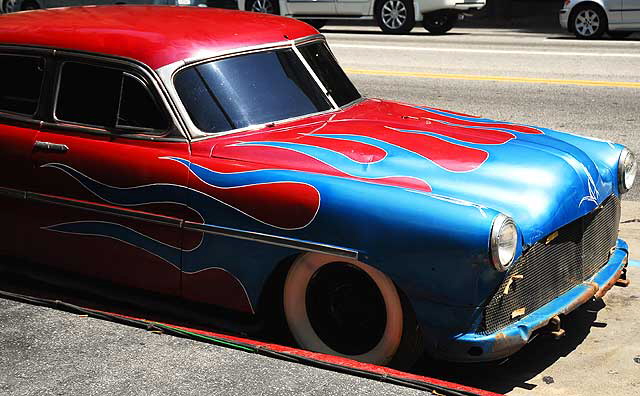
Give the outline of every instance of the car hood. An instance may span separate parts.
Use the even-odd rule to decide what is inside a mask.
[[[622,146],[536,127],[495,121],[427,107],[370,99],[338,112],[242,134],[234,134],[215,141],[209,152],[212,157],[231,158],[251,163],[260,168],[281,169],[322,174],[403,188],[477,207],[481,212],[486,208],[494,209],[514,218],[526,244],[531,244],[560,227],[593,210],[609,196],[615,193],[615,169]]]

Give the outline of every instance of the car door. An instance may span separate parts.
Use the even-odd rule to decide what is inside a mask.
[[[287,0],[287,8],[288,10],[287,15],[320,15],[327,16],[336,15],[336,6],[335,0]]]
[[[371,4],[371,0],[336,0],[337,14],[343,16],[357,16],[366,15],[370,14]]]
[[[38,263],[122,284],[178,296],[180,290],[181,224],[185,211],[184,198],[188,175],[184,168],[166,159],[172,157],[189,158],[188,142],[176,129],[175,122],[157,89],[152,75],[142,69],[129,64],[86,57],[76,57],[57,52],[54,98],[49,118],[38,132],[33,145],[30,213],[35,224],[29,230],[29,259]]]
[[[625,28],[640,28],[640,0],[622,0],[623,7],[622,11],[622,15],[623,23]]]
[[[40,123],[38,113],[45,71],[45,56],[48,51],[28,51],[4,50],[0,49],[0,75],[4,76],[0,89],[0,157],[3,167],[0,177],[0,205],[5,225],[0,232],[0,256],[24,257],[24,240],[31,217],[26,203],[26,193],[31,175],[30,155]]]

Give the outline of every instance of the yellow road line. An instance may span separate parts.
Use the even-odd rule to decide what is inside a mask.
[[[412,72],[374,70],[344,69],[348,74],[373,75],[396,76],[421,78],[467,80],[474,81],[491,81],[521,83],[542,84],[571,85],[584,86],[616,87],[625,88],[640,88],[640,82],[595,81],[583,80],[569,80],[555,79],[516,77],[488,76],[474,75],[452,74],[428,73]]]

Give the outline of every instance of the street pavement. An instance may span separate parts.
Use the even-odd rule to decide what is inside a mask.
[[[363,94],[454,110],[501,120],[542,126],[619,142],[640,153],[638,123],[640,116],[640,34],[625,40],[577,41],[563,33],[529,33],[506,29],[459,28],[444,36],[431,36],[419,27],[407,36],[385,36],[375,27],[328,26],[323,31],[341,64]],[[49,309],[0,299],[0,395],[152,394],[299,395],[417,394],[418,391],[197,342],[168,336]],[[640,340],[636,334],[640,324],[640,263],[630,269],[631,287],[612,289],[603,302],[582,307],[562,321],[568,335],[559,341],[538,338],[509,360],[499,365],[457,365],[423,361],[413,371],[515,395],[532,394],[583,395],[597,393],[627,395],[640,394]],[[624,197],[621,235],[632,243],[632,258],[640,260],[640,190],[638,186]]]

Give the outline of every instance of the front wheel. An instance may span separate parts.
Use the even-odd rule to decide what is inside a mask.
[[[404,34],[410,32],[415,24],[415,16],[413,4],[410,0],[381,0],[376,3],[374,13],[377,23],[383,32],[394,34]]]
[[[355,260],[341,259],[332,256],[314,253],[308,253],[299,257],[289,270],[284,286],[283,301],[286,320],[293,337],[301,347],[318,352],[341,356],[368,363],[380,364],[411,365],[423,351],[419,347],[408,348],[402,344],[412,343],[419,338],[419,329],[414,322],[410,324],[405,320],[413,314],[403,304],[395,285],[386,275],[374,268]],[[403,362],[398,361],[401,354]],[[411,354],[405,353],[410,348]]]
[[[261,13],[274,14],[279,15],[279,6],[277,0],[249,0],[246,4],[246,10],[249,11]]]
[[[608,23],[605,13],[600,7],[593,5],[584,5],[574,11],[570,22],[575,35],[578,39],[598,39],[606,32]]]
[[[450,30],[454,27],[458,19],[458,15],[454,13],[438,12],[433,13],[425,14],[422,22],[423,27],[432,34],[436,35],[440,35],[444,34]]]

